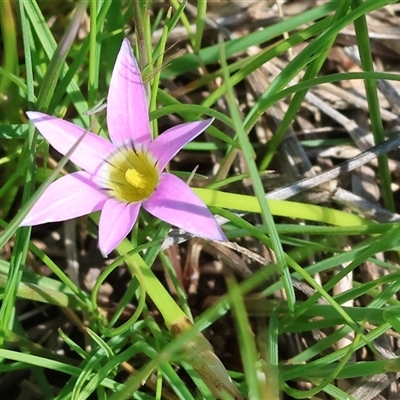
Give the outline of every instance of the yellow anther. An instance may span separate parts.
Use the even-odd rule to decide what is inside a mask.
[[[143,174],[139,173],[137,170],[133,169],[127,169],[125,173],[125,178],[128,183],[137,188],[144,189],[146,186],[146,180]]]

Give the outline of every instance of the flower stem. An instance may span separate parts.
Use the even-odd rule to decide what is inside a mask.
[[[170,330],[173,325],[176,324],[176,321],[187,317],[183,311],[177,304],[158,279],[140,255],[136,253],[131,255],[126,254],[134,249],[132,245],[128,240],[123,240],[121,244],[118,246],[117,250],[120,255],[125,255],[125,262],[132,268],[138,269],[143,276],[145,284],[145,288],[146,292],[163,316],[166,326]]]
[[[216,397],[223,398],[232,397],[236,399],[242,399],[241,395],[229,376],[223,364],[215,354],[211,345],[197,327],[192,324],[185,314],[154,274],[150,268],[139,254],[135,253],[131,255],[126,254],[134,249],[132,244],[126,239],[116,248],[120,255],[124,255],[125,261],[132,269],[137,269],[142,276],[146,291],[162,315],[169,331],[176,337],[181,336],[185,337],[184,345],[179,353],[183,362],[189,363],[198,373],[211,391]]]

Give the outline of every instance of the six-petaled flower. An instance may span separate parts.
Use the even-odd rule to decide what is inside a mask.
[[[156,217],[202,238],[223,241],[225,237],[216,220],[206,206],[185,182],[164,170],[167,165],[182,147],[201,133],[212,123],[211,119],[177,125],[152,140],[150,131],[149,116],[144,86],[138,66],[131,49],[129,42],[125,39],[118,55],[111,78],[107,102],[107,125],[111,142],[103,138],[67,121],[37,112],[28,112],[27,115],[47,141],[61,154],[66,154],[83,134],[83,138],[69,159],[83,170],[62,177],[51,184],[35,204],[21,224],[27,226],[70,219],[101,210],[99,224],[99,248],[104,255],[108,255],[129,233],[136,221],[141,207]]]

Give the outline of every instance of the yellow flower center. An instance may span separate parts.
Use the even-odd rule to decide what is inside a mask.
[[[149,154],[143,151],[136,151],[133,149],[128,149],[124,147],[120,149],[109,157],[102,166],[99,173],[99,185],[105,189],[111,197],[124,202],[135,202],[142,201],[150,197],[154,191],[159,181],[159,172],[156,166],[156,163]]]
[[[133,169],[128,169],[125,173],[125,177],[126,181],[135,187],[137,188],[144,189],[146,186],[146,179],[143,174],[139,173],[137,170]]]

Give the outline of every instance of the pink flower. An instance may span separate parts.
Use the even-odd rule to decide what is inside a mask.
[[[181,124],[169,129],[152,141],[150,132],[148,108],[143,84],[139,68],[132,52],[129,42],[125,39],[122,44],[111,78],[107,104],[107,123],[111,142],[95,134],[87,132],[82,141],[77,147],[70,158],[82,171],[72,173],[57,180],[48,187],[21,224],[27,226],[72,219],[96,211],[102,210],[99,223],[99,247],[104,256],[108,255],[129,233],[136,221],[141,207],[156,217],[202,238],[222,241],[226,239],[216,220],[206,206],[185,182],[170,173],[163,171],[172,158],[189,142],[199,135],[212,123],[212,119]],[[86,130],[67,121],[37,112],[28,112],[27,115],[39,131],[59,153],[66,154]]]

